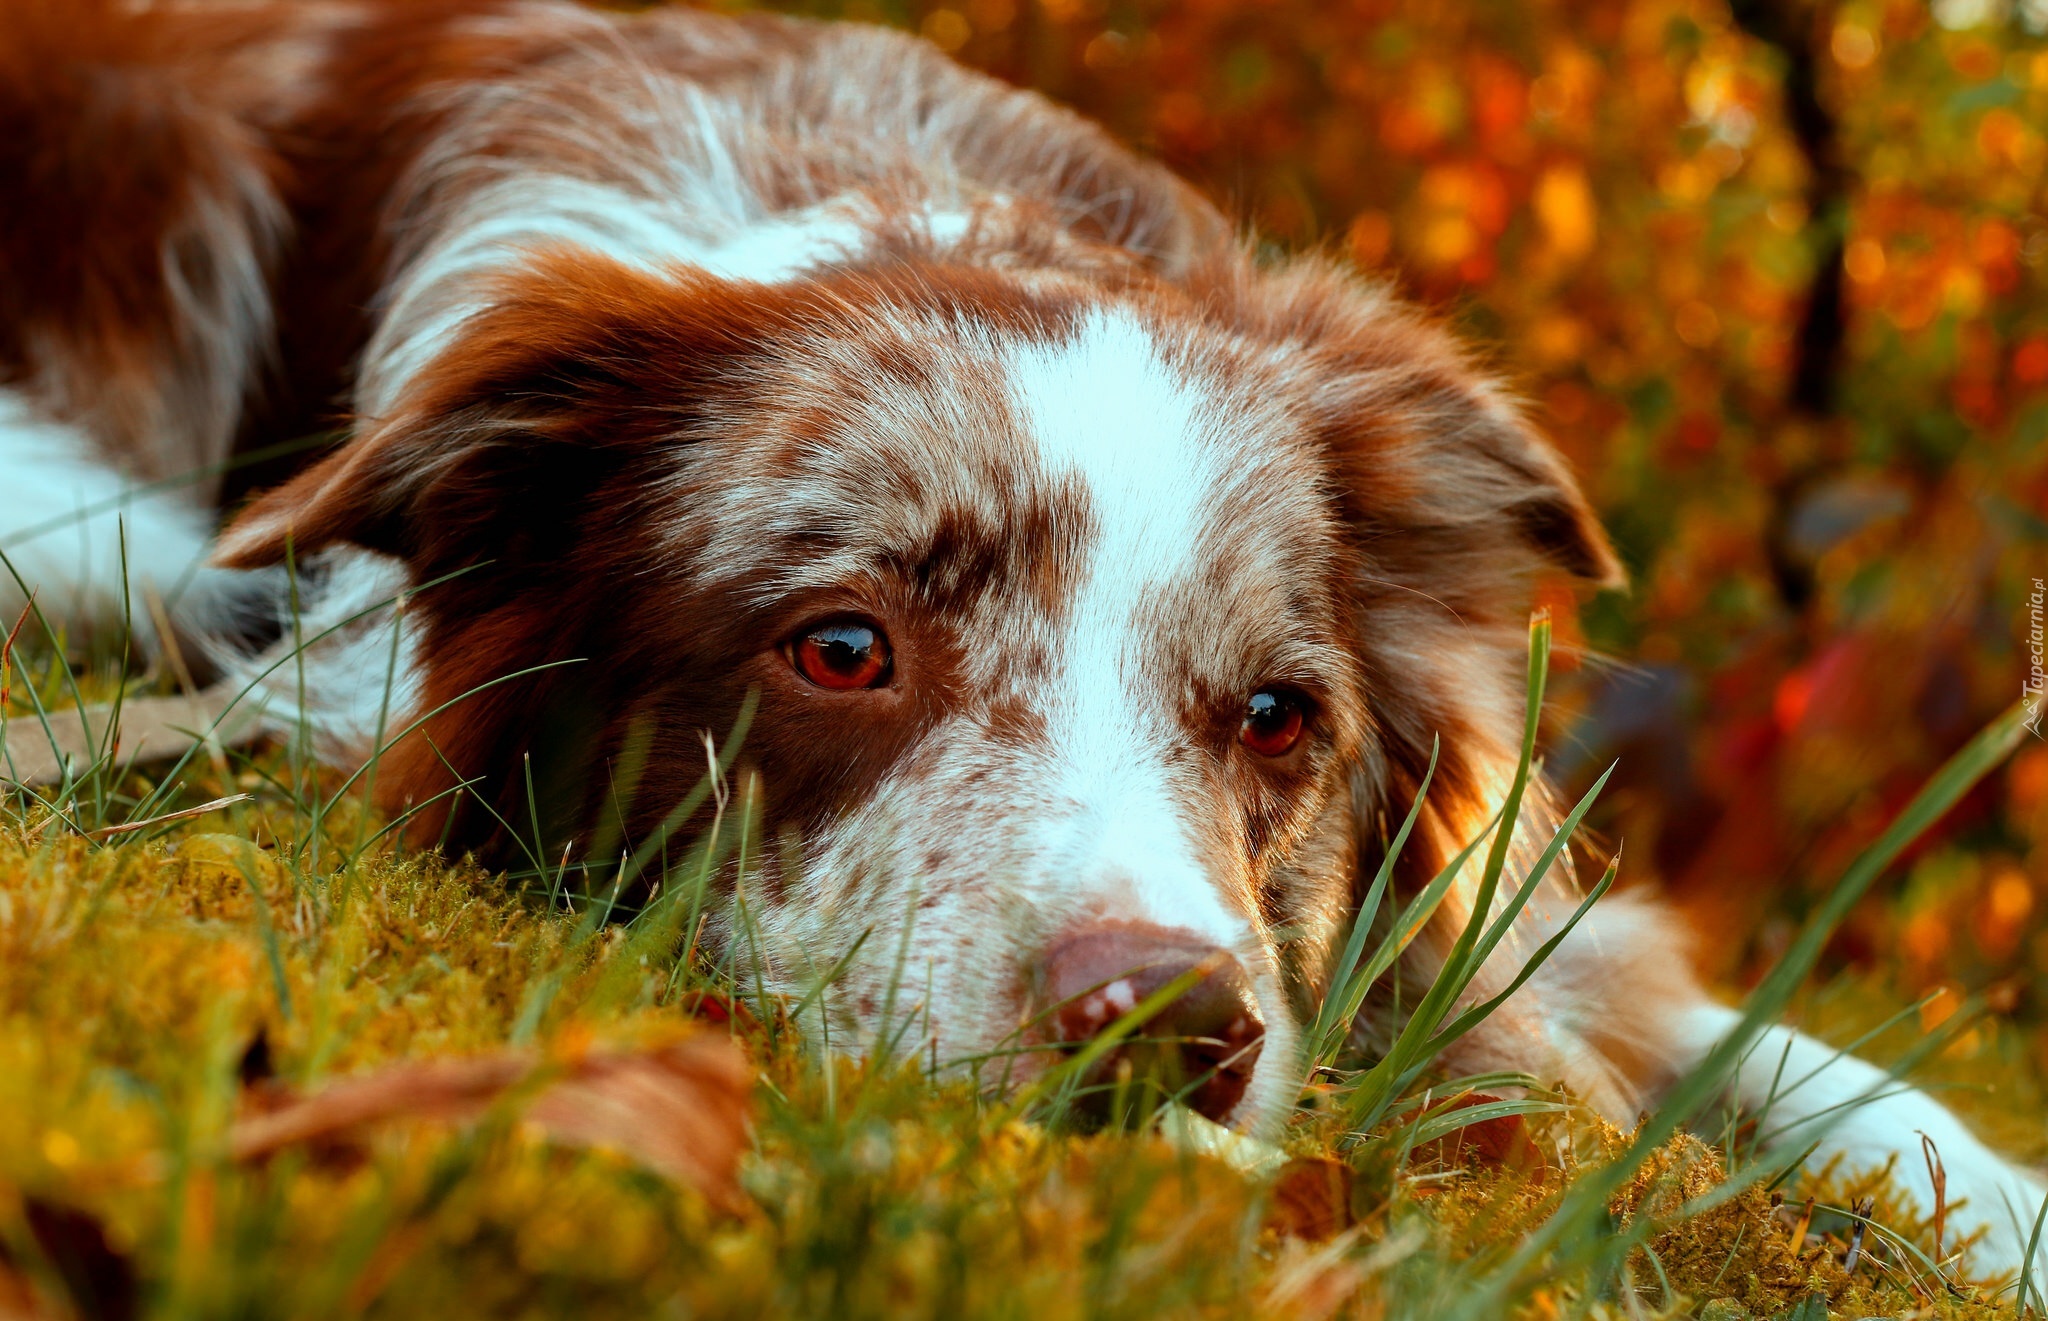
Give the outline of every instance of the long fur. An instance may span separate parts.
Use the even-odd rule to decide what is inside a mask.
[[[1442,327],[1320,258],[1261,264],[1192,190],[1072,115],[881,30],[667,10],[626,17],[550,0],[334,0],[310,5],[0,1],[0,197],[47,199],[0,213],[0,453],[43,477],[0,492],[0,538],[41,518],[59,486],[120,492],[328,425],[347,439],[309,467],[133,495],[147,557],[183,575],[214,505],[266,484],[216,542],[208,585],[290,563],[300,594],[286,636],[336,630],[268,683],[274,701],[342,760],[398,729],[377,784],[424,836],[505,856],[502,828],[538,800],[550,846],[650,833],[703,771],[704,741],[759,701],[735,771],[771,839],[748,897],[770,985],[792,989],[875,930],[903,933],[930,1057],[963,1060],[1030,1033],[1035,968],[1062,933],[1106,922],[1172,928],[1237,960],[1257,998],[1267,1040],[1235,1122],[1257,1128],[1284,1114],[1299,1080],[1298,1027],[1384,838],[1414,800],[1436,738],[1444,753],[1400,882],[1411,893],[1492,817],[1514,767],[1526,601],[1537,572],[1618,583],[1615,556],[1561,458]],[[1461,1066],[1516,1068],[1564,1083],[1623,1125],[1728,1025],[1685,970],[1684,937],[1651,899],[1608,902],[1461,1051]],[[2039,1193],[1923,1095],[1880,1097],[1822,1145],[1870,1161],[1938,1128],[1994,1269],[2016,1267],[2023,1247],[2007,1208]],[[830,694],[797,676],[785,644],[820,618],[872,620],[895,648],[889,683]],[[899,989],[893,938],[868,942],[829,998],[842,1041],[873,1041]],[[28,585],[87,620],[123,604],[104,572],[109,523],[88,519],[86,568],[32,558]],[[1236,739],[1249,695],[1279,684],[1310,712],[1300,746],[1262,759]],[[1575,901],[1558,877],[1479,983],[1498,988]],[[1425,979],[1473,900],[1461,891],[1414,950]],[[1817,1058],[1812,1095],[1836,1099],[1869,1081],[1869,1066]],[[1549,814],[1537,808],[1513,854],[1526,867]]]

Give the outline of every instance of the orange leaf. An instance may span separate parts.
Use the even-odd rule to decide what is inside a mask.
[[[1289,1236],[1318,1241],[1330,1239],[1351,1225],[1351,1197],[1352,1171],[1344,1162],[1330,1157],[1311,1157],[1289,1161],[1282,1170],[1272,1190],[1272,1202],[1265,1219],[1269,1227]]]
[[[591,1052],[552,1068],[534,1052],[516,1051],[400,1064],[338,1082],[299,1100],[271,1098],[233,1124],[229,1145],[236,1160],[257,1161],[293,1145],[340,1152],[362,1142],[372,1126],[407,1120],[462,1122],[477,1119],[510,1089],[533,1078],[538,1088],[521,1106],[524,1117],[561,1143],[615,1149],[731,1210],[742,1202],[734,1176],[745,1138],[752,1073],[734,1045],[709,1035],[695,1035],[658,1049],[633,1052]]]

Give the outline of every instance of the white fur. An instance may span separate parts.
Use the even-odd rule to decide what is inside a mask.
[[[139,640],[156,636],[147,594],[154,591],[174,622],[201,627],[227,623],[239,575],[204,566],[211,539],[210,519],[190,502],[185,490],[140,488],[98,459],[90,438],[74,427],[44,418],[17,391],[0,390],[0,547],[13,573],[0,572],[0,628],[11,626],[23,605],[25,586],[52,624],[79,633],[114,637],[126,619]]]
[[[435,217],[420,249],[402,260],[357,387],[358,408],[367,416],[380,416],[396,405],[409,381],[457,334],[465,321],[489,305],[495,280],[541,249],[572,247],[657,275],[681,266],[736,280],[776,282],[858,255],[872,237],[876,216],[871,202],[856,190],[777,212],[761,201],[757,172],[767,161],[747,161],[744,148],[760,131],[745,106],[640,64],[629,47],[618,43],[609,54],[640,76],[608,110],[614,121],[595,124],[576,113],[573,92],[555,103],[535,98],[548,84],[473,85],[454,94],[464,110],[458,124],[439,137],[413,171],[414,185],[424,192],[446,178],[464,178],[459,206]],[[558,172],[540,163],[510,163],[490,182],[477,181],[470,134],[489,135],[496,110],[510,101],[548,114],[548,129],[562,144],[603,158],[615,176],[601,181]],[[955,244],[972,232],[971,218],[958,209],[932,208],[923,219],[924,232],[937,245]],[[617,44],[612,28],[591,24],[588,14],[552,16],[589,27],[580,37],[593,48]]]
[[[327,551],[306,570],[295,591],[281,578],[273,595],[280,614],[280,641],[256,655],[216,648],[214,659],[263,710],[263,726],[283,737],[305,736],[318,754],[331,763],[353,767],[395,739],[417,715],[420,689],[416,639],[405,626],[401,602],[410,580],[403,563],[353,546]]]
[[[2016,1275],[2022,1267],[2029,1234],[2048,1188],[1988,1148],[1953,1114],[1927,1095],[1879,1068],[1788,1027],[1770,1027],[1743,1060],[1732,1089],[1741,1108],[1763,1121],[1762,1137],[1775,1149],[1796,1152],[1819,1140],[1812,1167],[1839,1158],[1846,1173],[1863,1172],[1894,1162],[1892,1181],[1924,1214],[1933,1211],[1935,1193],[1918,1141],[1922,1133],[1933,1142],[1947,1171],[1948,1227],[1958,1237],[1982,1232],[1972,1256],[1973,1269],[1992,1274]],[[1699,1005],[1685,1016],[1680,1036],[1685,1051],[1697,1059],[1730,1032],[1740,1016],[1735,1010],[1711,1003]],[[2039,1254],[2034,1267],[2037,1279],[2048,1266],[2048,1254]]]
[[[1157,639],[1169,629],[1161,612],[1174,589],[1187,590],[1205,566],[1213,513],[1228,485],[1228,453],[1204,392],[1173,370],[1146,329],[1127,314],[1098,313],[1062,343],[1015,352],[1008,369],[1012,399],[1048,479],[1081,483],[1095,530],[1042,699],[1053,757],[1046,788],[1069,810],[1026,819],[1023,828],[1044,836],[1044,872],[1078,893],[1084,912],[1187,930],[1237,955],[1250,972],[1268,1030],[1242,1114],[1258,1125],[1281,1113],[1299,1076],[1291,1011],[1242,893],[1227,902],[1217,859],[1199,856],[1200,832],[1191,814],[1204,808],[1178,791],[1172,763],[1187,741],[1174,704],[1180,693],[1157,673]]]
[[[1225,948],[1248,952],[1254,947],[1247,921],[1223,906],[1173,788],[1165,760],[1186,737],[1145,669],[1160,593],[1186,581],[1198,568],[1208,500],[1217,477],[1196,394],[1172,376],[1146,332],[1125,315],[1092,317],[1069,342],[1016,353],[1009,372],[1015,403],[1049,477],[1080,479],[1097,531],[1059,646],[1060,664],[1049,684],[1045,711],[1059,756],[1054,791],[1082,809],[1058,822],[1062,840],[1054,866],[1077,883],[1101,888],[1112,915],[1188,929]]]
[[[468,200],[461,214],[401,278],[369,353],[358,395],[366,413],[375,416],[391,410],[412,378],[456,335],[464,322],[489,306],[494,279],[544,248],[578,249],[656,274],[684,265],[730,279],[775,282],[856,252],[865,232],[842,207],[827,206],[773,218],[724,239],[695,232],[689,214],[673,199],[651,200],[615,186],[574,179],[521,174]]]
[[[444,233],[401,277],[366,359],[358,399],[366,415],[378,416],[394,408],[412,379],[459,334],[464,323],[490,306],[496,281],[540,250],[582,250],[655,275],[685,268],[732,280],[777,283],[859,255],[873,238],[872,217],[860,199],[849,197],[755,220],[726,232],[707,232],[703,217],[674,197],[648,198],[615,186],[570,178],[520,174],[470,200]],[[936,212],[919,218],[934,244],[957,243],[970,232],[971,219],[960,212]]]
[[[251,160],[237,160],[229,195],[201,198],[189,222],[204,260],[182,257],[179,245],[167,244],[162,259],[164,276],[178,313],[177,369],[167,373],[163,413],[148,420],[158,435],[144,437],[154,455],[171,457],[154,465],[161,474],[197,477],[192,498],[209,499],[216,490],[221,465],[229,458],[243,403],[257,370],[273,348],[274,317],[267,272],[286,225],[284,209],[267,175]]]

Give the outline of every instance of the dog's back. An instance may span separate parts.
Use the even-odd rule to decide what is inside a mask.
[[[983,243],[1014,244],[1017,261],[1058,263],[1045,240],[1066,231],[1161,268],[1181,268],[1228,239],[1222,218],[1169,173],[1129,155],[1080,118],[955,66],[925,45],[886,30],[672,11],[632,18],[530,0],[337,0],[277,5],[161,4],[138,10],[106,0],[9,0],[0,52],[0,185],[15,202],[0,214],[0,295],[11,313],[0,329],[0,382],[91,435],[104,456],[155,482],[219,467],[240,446],[293,439],[293,424],[347,416],[346,388],[395,277],[433,249],[443,264],[404,296],[435,302],[455,268],[484,266],[484,245],[577,241],[638,263],[689,262],[740,276],[834,257],[833,243],[872,244],[865,216],[834,216],[828,206],[854,193],[899,210],[907,243],[936,232],[948,245],[991,197],[1058,213],[1058,225],[1011,225]],[[460,253],[445,245],[466,220],[474,229]]]

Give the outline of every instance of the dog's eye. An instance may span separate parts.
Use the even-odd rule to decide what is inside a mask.
[[[1271,758],[1283,757],[1300,743],[1306,723],[1306,699],[1286,689],[1270,688],[1255,692],[1248,701],[1239,733],[1240,742],[1254,753]]]
[[[880,687],[889,677],[891,659],[888,641],[879,629],[860,621],[840,620],[814,625],[795,639],[788,649],[795,669],[812,683],[827,689],[850,690]]]

